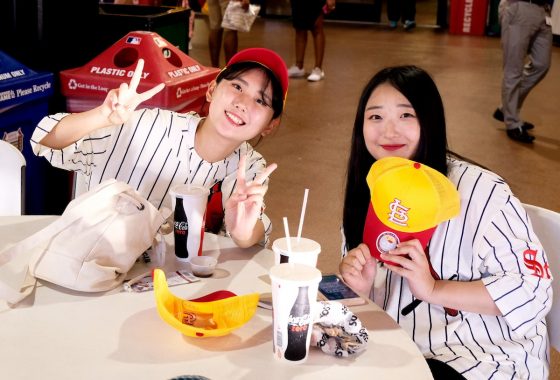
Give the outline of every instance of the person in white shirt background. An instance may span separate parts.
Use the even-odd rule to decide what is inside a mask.
[[[533,143],[535,137],[527,131],[534,129],[533,123],[522,120],[521,115],[522,108],[528,95],[548,73],[551,63],[552,41],[553,40],[550,16],[551,0],[523,0],[517,1],[501,0],[499,6],[499,14],[501,30],[501,42],[503,53],[503,76],[501,94],[502,105],[495,110],[493,117],[497,120],[505,123],[507,137],[511,139],[523,143]]]

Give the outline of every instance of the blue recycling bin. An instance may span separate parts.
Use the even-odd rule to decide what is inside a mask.
[[[52,73],[37,73],[6,54],[0,50],[0,138],[12,144],[22,152],[26,160],[25,183],[25,214],[52,214],[52,204],[57,202],[51,202],[48,198],[50,191],[47,187],[47,181],[51,187],[53,171],[62,171],[53,167],[44,159],[34,155],[31,148],[30,139],[34,129],[39,121],[48,114],[49,98],[53,95],[54,87],[54,77]],[[64,188],[69,187],[65,183]]]

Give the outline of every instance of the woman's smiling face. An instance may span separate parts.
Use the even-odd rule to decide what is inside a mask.
[[[219,82],[212,91],[209,115],[218,133],[223,136],[240,142],[252,139],[260,134],[273,123],[272,94],[272,87],[267,77],[263,71],[258,69],[251,69],[230,80],[224,79]]]
[[[368,100],[364,115],[363,133],[366,146],[370,154],[377,160],[385,157],[394,156],[410,159],[415,155],[419,144],[420,136],[420,126],[414,109],[405,96],[388,83],[383,83],[374,90]]]

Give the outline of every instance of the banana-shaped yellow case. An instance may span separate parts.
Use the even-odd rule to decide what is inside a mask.
[[[157,268],[154,272],[154,291],[158,313],[164,321],[185,335],[193,337],[213,337],[226,335],[243,325],[251,319],[255,313],[259,298],[258,293],[230,297],[214,301],[204,302],[189,301],[179,298],[170,292],[166,280],[165,273]]]

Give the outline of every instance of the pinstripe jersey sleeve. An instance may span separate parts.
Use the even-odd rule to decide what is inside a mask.
[[[552,289],[551,285],[552,277],[546,255],[519,200],[510,194],[505,200],[500,210],[494,215],[485,232],[481,236],[474,251],[479,252],[482,266],[492,275],[484,277],[482,280],[491,296],[502,313],[512,332],[519,337],[525,334],[543,320],[550,309],[552,300]]]
[[[45,157],[53,166],[69,170],[77,171],[89,176],[96,165],[96,157],[103,157],[112,142],[112,133],[117,127],[110,127],[98,130],[63,149],[59,150],[51,149],[40,144],[39,143],[56,125],[61,119],[68,115],[67,113],[59,113],[45,117],[42,119],[34,131],[30,140],[33,151],[36,155]]]
[[[494,173],[464,165],[464,170],[458,170],[462,177],[457,180],[462,197],[461,201],[464,205],[461,217],[464,225],[471,226],[468,231],[472,234],[472,265],[475,269],[470,280],[481,278],[512,332],[518,336],[523,336],[526,332],[544,319],[551,306],[552,294],[551,277],[545,252],[533,230],[521,203],[512,193],[508,185]]]

